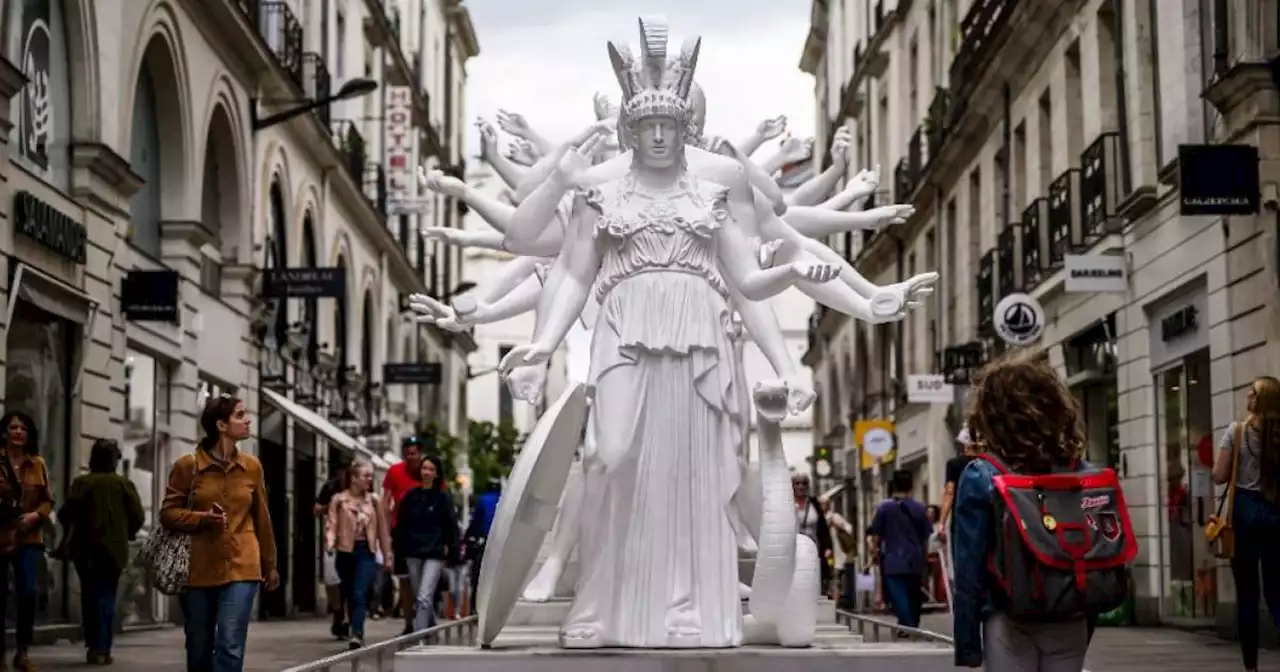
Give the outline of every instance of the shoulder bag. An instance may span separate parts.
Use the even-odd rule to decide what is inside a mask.
[[[1235,496],[1238,479],[1239,460],[1243,447],[1244,422],[1238,422],[1235,427],[1232,447],[1233,453],[1231,475],[1225,492],[1219,504],[1217,513],[1210,517],[1204,528],[1204,533],[1215,556],[1222,559],[1233,559],[1235,551],[1235,540],[1232,522]]]
[[[176,595],[181,593],[187,588],[189,576],[191,533],[173,530],[161,524],[157,523],[139,557],[154,588],[166,595]],[[193,454],[192,476],[187,499],[187,508],[193,507],[198,475],[197,456]]]

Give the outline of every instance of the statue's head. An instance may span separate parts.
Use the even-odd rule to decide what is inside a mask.
[[[609,54],[622,91],[622,102],[618,120],[620,146],[634,150],[637,162],[652,168],[666,168],[684,161],[684,143],[701,135],[701,119],[705,114],[705,104],[696,106],[692,93],[694,89],[693,79],[700,43],[699,37],[686,41],[679,56],[669,61],[667,51],[668,27],[664,19],[641,17],[640,22],[641,50],[640,59],[633,58],[628,45],[609,43]]]

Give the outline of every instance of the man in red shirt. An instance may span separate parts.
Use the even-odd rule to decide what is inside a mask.
[[[397,510],[405,495],[414,488],[421,487],[421,472],[424,459],[422,441],[418,436],[409,436],[403,440],[401,448],[402,461],[391,466],[386,473],[382,486],[383,494],[378,503],[384,524],[382,528],[387,536],[382,542],[392,548],[395,576],[398,580],[398,589],[400,609],[405,622],[405,634],[412,632],[415,596],[411,588],[405,559],[393,541],[396,537],[394,530]]]

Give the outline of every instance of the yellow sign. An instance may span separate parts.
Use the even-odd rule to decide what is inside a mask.
[[[854,440],[859,448],[861,469],[867,470],[878,464],[892,464],[895,458],[894,424],[892,420],[881,419],[857,420],[854,425]]]

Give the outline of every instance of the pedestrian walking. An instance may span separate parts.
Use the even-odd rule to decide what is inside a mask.
[[[1223,555],[1229,555],[1236,588],[1237,624],[1244,668],[1252,672],[1258,669],[1260,602],[1265,598],[1269,615],[1280,628],[1280,548],[1273,541],[1280,536],[1280,380],[1267,376],[1255,379],[1247,393],[1245,421],[1232,423],[1223,435],[1213,469],[1214,483],[1228,485],[1224,503],[1235,548],[1227,548]]]
[[[384,528],[392,540],[396,537],[394,533],[398,520],[398,506],[406,494],[420,486],[423,455],[422,440],[416,436],[409,436],[402,441],[401,450],[402,461],[391,466],[384,477],[379,509]],[[397,579],[400,611],[404,619],[404,635],[413,631],[415,595],[412,590],[408,569],[403,556],[394,546],[392,541],[390,551],[393,556],[392,575]]]
[[[91,446],[88,474],[79,476],[72,482],[65,502],[57,513],[64,530],[64,541],[58,548],[60,558],[72,561],[80,583],[82,621],[87,663],[91,665],[110,665],[115,623],[117,593],[120,577],[129,560],[129,545],[145,522],[145,513],[137,490],[130,480],[117,473],[121,452],[115,440],[99,439]]]
[[[927,565],[927,544],[932,532],[925,506],[911,496],[914,486],[912,473],[899,469],[891,477],[891,496],[877,507],[868,531],[871,537],[870,546],[880,567],[886,600],[900,625],[919,628],[923,607],[923,580]]]
[[[340,578],[337,571],[335,552],[326,549],[322,561],[322,578],[325,588],[327,606],[332,618],[330,630],[332,635],[339,639],[347,639],[349,635],[349,625],[346,620],[346,611],[343,601]],[[313,513],[324,523],[333,497],[347,488],[347,482],[349,463],[344,459],[334,463],[331,477],[323,484],[316,498]]]
[[[25,413],[10,410],[0,420],[0,426],[4,427],[5,459],[0,460],[0,528],[0,568],[0,630],[2,632],[11,594],[16,598],[16,619],[14,667],[20,671],[33,669],[27,654],[33,638],[38,589],[37,580],[45,550],[44,526],[53,510],[54,498],[50,476],[45,462],[39,454],[39,431],[33,419]],[[0,667],[4,660],[3,641],[0,641]],[[13,572],[11,583],[6,577],[10,568]]]
[[[364,631],[369,593],[375,577],[378,565],[377,558],[383,544],[382,524],[375,500],[371,492],[373,485],[373,472],[371,464],[357,459],[350,468],[347,490],[333,496],[326,520],[326,549],[336,553],[335,564],[340,577],[344,601],[347,606],[350,627],[349,648],[356,649],[364,645]],[[384,553],[383,558],[388,566],[394,560],[389,553]]]
[[[822,504],[811,495],[809,475],[802,473],[797,473],[792,475],[792,484],[796,518],[799,532],[813,540],[819,553],[820,565],[820,576],[819,593],[824,596],[830,588],[832,577],[832,569],[834,549],[829,528],[826,521]]]
[[[193,453],[180,457],[171,469],[160,513],[160,523],[173,531],[190,534],[190,556],[187,588],[179,598],[185,619],[185,637],[188,672],[242,672],[244,665],[245,647],[253,606],[261,588],[271,592],[279,586],[275,541],[269,512],[263,469],[257,458],[240,450],[237,444],[252,435],[250,419],[242,400],[225,394],[208,399],[199,419],[203,435]]]
[[[435,597],[442,573],[448,568],[458,563],[460,533],[451,498],[441,488],[443,476],[441,462],[436,456],[428,456],[422,461],[420,486],[406,494],[400,505],[399,523],[396,529],[397,541],[396,545],[405,558],[415,598],[415,619],[413,625],[414,631],[420,631],[436,625]]]

